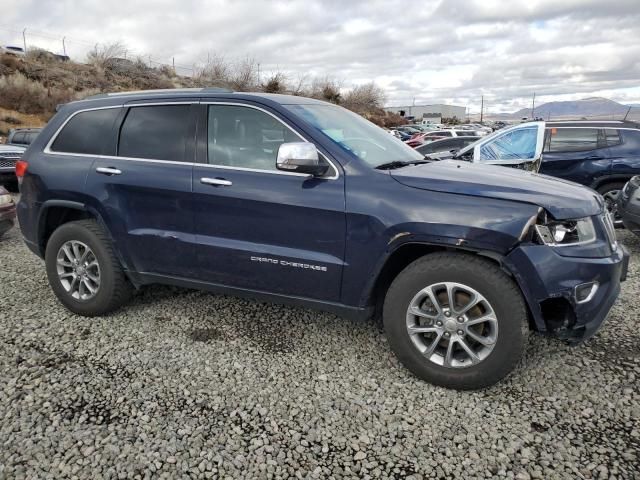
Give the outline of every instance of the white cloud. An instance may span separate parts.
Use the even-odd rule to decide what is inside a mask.
[[[206,60],[208,54],[217,54],[233,60],[251,56],[261,63],[261,71],[282,70],[294,76],[303,74],[330,75],[342,80],[345,86],[375,80],[386,89],[389,103],[448,101],[478,109],[481,94],[497,111],[527,106],[534,90],[543,101],[603,95],[630,103],[640,103],[640,11],[637,0],[606,2],[591,0],[510,0],[451,0],[414,3],[386,0],[291,0],[270,2],[259,0],[186,0],[182,2],[141,0],[127,3],[86,0],[80,6],[73,0],[22,0],[19,8],[4,8],[0,26],[0,42],[22,44],[22,28],[27,27],[27,42],[57,51],[62,49],[61,37],[65,34],[68,52],[80,60],[94,44],[121,41],[130,49],[130,55],[151,55],[153,60],[187,66]]]

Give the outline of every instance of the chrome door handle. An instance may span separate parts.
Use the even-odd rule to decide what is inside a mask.
[[[123,172],[122,171],[116,168],[110,167],[99,167],[95,169],[97,173],[108,175],[119,175]]]
[[[232,182],[224,179],[203,177],[199,181],[203,184],[218,186],[231,186]]]

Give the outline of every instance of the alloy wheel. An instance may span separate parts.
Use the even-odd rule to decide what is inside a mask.
[[[93,251],[83,242],[73,240],[67,242],[62,245],[57,254],[56,261],[56,266],[58,277],[63,287],[67,293],[77,300],[86,301],[94,297],[97,293],[100,287],[100,267],[97,259]]]
[[[485,297],[476,290],[464,284],[452,282],[445,282],[430,285],[418,292],[411,301],[406,316],[407,331],[413,343],[426,359],[438,365],[449,368],[464,368],[476,365],[486,359],[496,345],[498,334],[498,321],[494,310]]]

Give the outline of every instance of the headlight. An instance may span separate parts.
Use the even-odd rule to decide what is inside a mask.
[[[0,195],[0,206],[4,206],[12,203],[12,198],[10,194],[2,194],[4,195]]]
[[[536,225],[535,228],[539,238],[545,245],[562,246],[573,245],[587,243],[593,241],[596,237],[592,219],[589,217],[580,219],[563,221],[552,221],[548,223]]]

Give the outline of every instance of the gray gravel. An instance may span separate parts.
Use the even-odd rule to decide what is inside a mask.
[[[0,478],[206,478],[229,477],[262,478],[343,478],[640,478],[640,338],[638,320],[640,271],[634,261],[622,294],[603,331],[585,345],[575,348],[533,334],[525,360],[513,375],[499,385],[482,392],[462,393],[434,387],[412,377],[394,358],[379,327],[372,322],[352,322],[323,313],[165,287],[146,288],[127,308],[106,318],[87,319],[71,314],[56,302],[48,286],[42,262],[24,247],[17,228],[0,241]],[[637,258],[640,242],[626,231],[619,235]]]

